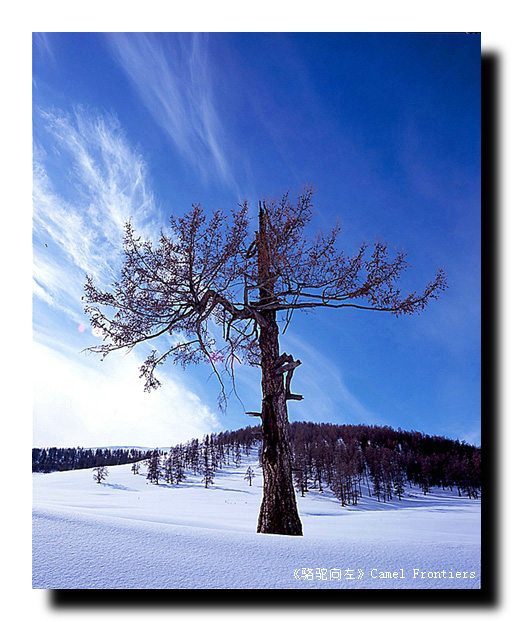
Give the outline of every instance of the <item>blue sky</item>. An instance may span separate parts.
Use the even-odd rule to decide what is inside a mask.
[[[307,181],[316,187],[313,229],[330,227],[337,217],[343,228],[340,244],[351,253],[361,241],[379,236],[393,247],[406,249],[411,269],[404,275],[405,290],[422,289],[441,265],[445,270],[450,288],[421,315],[400,318],[349,309],[297,315],[282,340],[283,349],[304,362],[295,374],[293,390],[304,395],[304,402],[290,404],[290,420],[388,425],[480,443],[480,39],[478,35],[386,33],[149,34],[35,33],[33,41],[34,228],[34,334],[35,350],[34,445],[170,444],[209,432],[254,424],[237,400],[231,400],[226,415],[216,410],[218,387],[206,368],[161,368],[162,388],[150,395],[144,393],[137,366],[146,354],[145,346],[125,356],[111,355],[104,361],[81,350],[98,342],[88,326],[80,299],[86,270],[106,286],[115,278],[120,260],[121,226],[130,217],[141,234],[155,236],[171,214],[179,215],[197,201],[207,210],[230,209],[246,197],[254,207],[260,198],[298,189]],[[237,385],[247,411],[259,409],[260,394],[258,370],[241,368]]]

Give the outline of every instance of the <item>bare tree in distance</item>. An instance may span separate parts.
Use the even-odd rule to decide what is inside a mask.
[[[107,478],[108,474],[108,468],[105,466],[98,466],[94,468],[93,469],[93,480],[100,484],[103,480]]]
[[[244,480],[249,482],[249,486],[252,486],[252,481],[255,477],[255,473],[250,465],[248,467],[244,477]]]
[[[279,324],[285,333],[295,311],[322,308],[350,308],[391,313],[397,316],[420,312],[447,287],[444,272],[440,269],[421,293],[402,294],[397,284],[407,265],[404,252],[398,252],[390,259],[386,243],[361,244],[353,255],[337,248],[340,229],[337,225],[326,234],[319,232],[308,239],[304,232],[312,217],[312,187],[306,186],[294,200],[288,193],[277,199],[259,202],[258,230],[250,234],[249,204],[245,200],[229,217],[221,211],[215,211],[209,220],[198,203],[181,218],[170,217],[170,233],[162,232],[157,245],[136,235],[130,222],[125,225],[124,258],[120,280],[112,284],[111,291],[101,291],[86,274],[84,302],[92,327],[103,331],[103,343],[88,349],[104,356],[115,350],[131,349],[138,344],[165,335],[171,337],[165,350],[152,350],[139,370],[147,392],[161,385],[155,374],[156,368],[168,360],[183,364],[207,362],[220,383],[220,407],[225,408],[228,394],[234,391],[235,366],[244,363],[261,368],[262,405],[260,412],[247,413],[262,419],[263,497],[256,531],[263,533],[302,535],[302,527],[297,508],[292,476],[292,455],[289,438],[287,401],[304,399],[290,389],[293,373],[302,362],[279,349]]]

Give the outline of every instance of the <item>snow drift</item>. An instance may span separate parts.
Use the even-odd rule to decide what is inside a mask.
[[[384,503],[365,497],[354,507],[342,507],[331,493],[311,491],[297,500],[305,533],[303,537],[255,534],[262,491],[262,478],[256,455],[253,451],[238,467],[225,467],[216,474],[214,485],[206,490],[200,476],[190,475],[178,486],[148,484],[144,467],[136,476],[131,471],[131,465],[109,467],[109,478],[100,484],[94,482],[91,469],[33,475],[33,587],[50,589],[119,588],[167,589],[182,588],[362,589],[476,589],[480,587],[480,501],[459,497],[455,491],[435,489],[426,496],[417,488],[407,488],[405,500]],[[257,474],[251,486],[243,479],[249,465]]]

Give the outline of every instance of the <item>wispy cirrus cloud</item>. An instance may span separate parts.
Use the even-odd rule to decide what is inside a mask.
[[[117,33],[105,35],[114,56],[129,77],[142,100],[156,121],[165,131],[180,153],[206,180],[216,176],[229,185],[235,185],[225,146],[226,137],[216,107],[212,83],[207,44],[207,34],[170,34],[166,36],[144,33]]]
[[[34,153],[33,212],[34,217],[33,260],[34,295],[37,300],[34,316],[36,384],[34,410],[34,439],[37,444],[157,444],[178,442],[210,431],[218,425],[216,415],[174,374],[162,369],[163,388],[150,396],[143,392],[143,382],[138,379],[138,370],[144,357],[144,351],[108,357],[102,364],[97,357],[86,357],[82,350],[93,345],[81,303],[86,271],[102,287],[107,287],[118,277],[117,270],[120,265],[125,222],[131,219],[138,234],[156,240],[164,223],[150,188],[144,159],[130,145],[114,117],[78,109],[72,114],[43,111],[39,113]]]
[[[48,60],[55,62],[55,57],[54,50],[50,38],[50,34],[45,32],[34,32],[32,36],[33,38],[33,46],[45,59],[48,63]]]
[[[72,315],[79,309],[85,272],[89,273],[105,286],[115,278],[114,266],[119,262],[124,223],[131,218],[139,232],[151,236],[156,234],[161,223],[152,192],[148,188],[145,165],[141,156],[130,147],[114,118],[91,114],[79,109],[72,114],[40,112],[46,135],[39,138],[45,143],[45,149],[36,145],[34,157],[33,203],[34,207],[34,277],[37,285],[35,294],[57,306],[66,307]]]

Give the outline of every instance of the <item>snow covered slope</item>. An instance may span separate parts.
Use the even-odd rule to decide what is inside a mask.
[[[240,467],[226,467],[217,472],[214,485],[205,490],[200,476],[191,476],[179,486],[147,484],[145,467],[137,476],[131,472],[131,465],[109,467],[109,478],[101,484],[93,482],[92,469],[33,475],[33,587],[62,589],[101,588],[180,588],[435,589],[467,589],[480,587],[480,501],[458,498],[456,492],[435,490],[425,497],[418,489],[406,488],[407,498],[403,502],[380,503],[364,497],[357,507],[343,508],[330,493],[309,492],[305,498],[297,497],[305,536],[295,537],[255,534],[262,491],[262,478],[255,453],[244,459]],[[243,477],[249,464],[258,475],[250,487]]]

